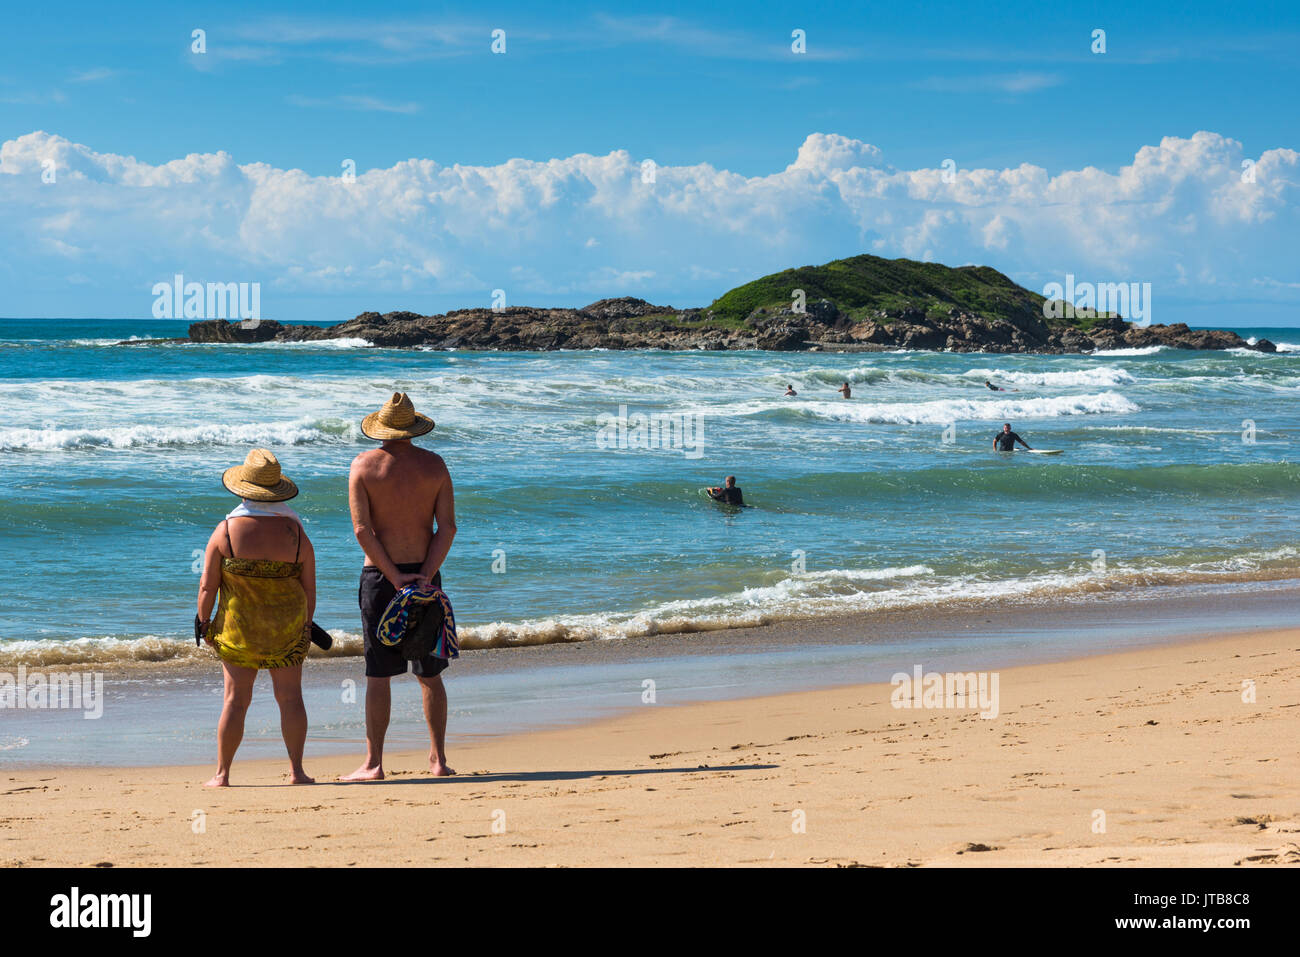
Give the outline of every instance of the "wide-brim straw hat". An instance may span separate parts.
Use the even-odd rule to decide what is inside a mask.
[[[265,449],[254,449],[248,453],[243,465],[233,467],[224,471],[222,479],[224,486],[235,495],[254,501],[277,502],[289,500],[299,493],[295,483],[282,474],[280,463],[274,454]]]
[[[369,438],[382,441],[387,440],[408,439],[423,435],[434,429],[435,422],[429,417],[416,413],[412,402],[405,393],[394,393],[389,401],[378,411],[366,416],[361,423],[362,432]]]

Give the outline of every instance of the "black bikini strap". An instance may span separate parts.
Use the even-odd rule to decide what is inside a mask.
[[[294,559],[295,563],[299,561],[300,550],[301,548],[302,528],[295,523],[295,526],[297,530],[297,545]]]
[[[235,556],[233,548],[233,544],[231,539],[229,525],[229,519],[227,518],[224,522],[225,532],[227,540],[228,549],[230,553],[230,557],[234,560]]]

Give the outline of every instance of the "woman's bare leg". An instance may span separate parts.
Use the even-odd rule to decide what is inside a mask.
[[[252,691],[258,669],[236,666],[223,661],[224,679],[224,693],[223,708],[218,727],[218,772],[204,785],[210,787],[228,787],[230,769],[235,754],[242,740],[246,713],[251,701]]]
[[[313,784],[314,780],[306,775],[302,765],[308,722],[301,687],[302,664],[294,666],[270,669],[275,697],[280,709],[282,734],[287,748],[291,765],[291,784]]]

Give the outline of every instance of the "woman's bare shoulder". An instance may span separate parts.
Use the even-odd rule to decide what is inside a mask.
[[[227,519],[222,519],[214,528],[209,540],[209,547],[214,547],[223,554],[227,554],[227,549],[226,545],[228,534]]]

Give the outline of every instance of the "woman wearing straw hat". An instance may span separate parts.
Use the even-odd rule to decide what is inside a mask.
[[[225,677],[224,703],[218,729],[218,769],[206,786],[227,787],[232,760],[243,736],[244,722],[259,669],[269,669],[281,717],[281,729],[291,762],[291,784],[315,783],[303,770],[302,762],[308,719],[301,694],[301,669],[310,641],[310,627],[316,599],[314,550],[295,511],[283,503],[297,495],[297,486],[282,473],[278,459],[268,450],[254,449],[242,465],[225,470],[222,484],[243,501],[215,529],[207,545],[198,596],[198,615],[200,631],[221,659]],[[210,617],[219,592],[215,617]]]

